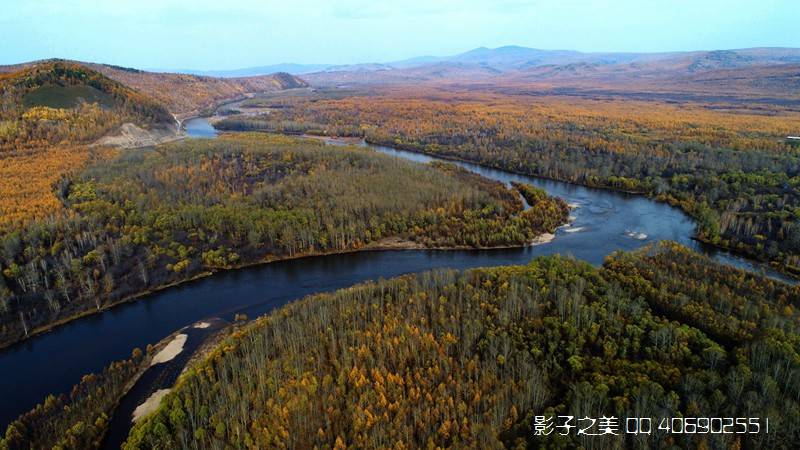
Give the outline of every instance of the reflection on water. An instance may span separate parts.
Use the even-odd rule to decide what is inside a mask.
[[[217,130],[204,118],[193,118],[185,122],[184,125],[185,130],[188,136],[195,138],[215,138],[218,134]]]

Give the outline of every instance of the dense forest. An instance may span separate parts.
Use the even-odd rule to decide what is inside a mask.
[[[271,109],[267,115],[229,117],[215,125],[224,130],[262,130],[366,137],[368,141],[484,164],[502,169],[593,186],[646,194],[681,207],[699,221],[698,237],[710,243],[742,252],[756,259],[771,261],[784,270],[800,274],[800,176],[800,153],[784,139],[797,132],[798,114],[778,106],[707,104],[669,104],[652,101],[593,99],[492,94],[466,91],[438,92],[421,88],[332,99],[321,97],[266,102],[262,105]]]
[[[666,242],[631,253],[611,255],[600,269],[562,256],[538,258],[526,266],[426,273],[366,284],[293,303],[235,332],[182,377],[157,411],[133,428],[125,449],[210,448],[577,448],[793,448],[800,437],[800,314],[800,289],[727,267],[672,243]],[[619,417],[619,435],[591,436],[576,433],[539,435],[534,432],[535,416]],[[758,433],[712,433],[702,418],[757,417],[762,427]],[[652,434],[625,434],[625,417],[650,417],[654,421]]]
[[[288,257],[380,247],[386,238],[414,248],[524,246],[543,233],[550,233],[567,220],[568,208],[564,202],[530,190],[525,191],[534,207],[524,210],[520,192],[447,164],[421,165],[355,147],[330,147],[316,141],[277,136],[239,134],[214,140],[190,140],[143,150],[122,151],[56,183],[56,194],[66,211],[0,235],[0,345],[15,341],[50,323],[85,312],[99,310],[122,299],[216,270]]]

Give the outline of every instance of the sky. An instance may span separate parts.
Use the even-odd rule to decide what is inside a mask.
[[[546,49],[645,52],[726,49],[765,46],[800,47],[800,7],[797,0],[628,0],[606,1],[570,0],[404,0],[400,1],[358,0],[4,0],[0,13],[0,65],[56,57],[150,69],[224,70],[290,62],[337,64],[393,61],[424,55],[442,56],[460,53],[480,46],[491,47],[515,45]]]

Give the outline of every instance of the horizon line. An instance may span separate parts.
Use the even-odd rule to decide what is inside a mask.
[[[441,59],[459,56],[478,50],[497,50],[507,48],[513,48],[549,52],[572,52],[587,55],[652,55],[687,54],[705,52],[732,51],[768,49],[800,50],[800,47],[784,46],[760,46],[728,48],[658,51],[585,51],[566,48],[549,48],[529,47],[516,44],[508,44],[495,47],[479,46],[457,53],[442,55],[423,54],[406,58],[380,62],[376,61],[366,61],[346,63],[298,62],[287,62],[256,64],[231,68],[203,69],[180,68],[176,67],[168,68],[145,67],[104,62],[83,60],[56,56],[10,63],[1,63],[0,67],[5,67],[32,64],[55,60],[59,60],[119,67],[157,73],[197,74],[219,72],[232,72],[265,67],[286,65],[340,67],[375,64],[388,65],[424,58],[437,58]]]

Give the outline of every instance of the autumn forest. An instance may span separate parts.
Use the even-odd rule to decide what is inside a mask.
[[[766,114],[762,105],[680,105],[608,98],[579,99],[555,97],[526,97],[520,94],[477,93],[463,90],[442,93],[396,88],[387,93],[340,98],[292,99],[259,104],[270,108],[268,114],[229,116],[216,125],[223,130],[260,130],[358,136],[375,143],[391,145],[449,158],[477,162],[501,169],[587,185],[647,195],[682,208],[698,220],[697,238],[769,262],[786,271],[800,272],[800,227],[797,223],[800,199],[797,195],[799,149],[783,139],[797,127],[797,115],[789,108],[770,106]],[[260,105],[252,101],[244,106],[252,108]]]
[[[0,66],[0,370],[6,395],[19,389],[27,403],[2,402],[0,449],[448,449],[452,448],[619,449],[792,449],[800,439],[800,137],[800,96],[783,93],[799,82],[800,51],[771,49],[648,55],[558,53],[513,46],[473,51],[447,59],[403,61],[384,66],[332,66],[296,75],[282,72],[237,74],[171,73],[58,59]],[[620,433],[547,432],[548,418],[620,418]],[[175,308],[166,298],[196,295],[200,285],[214,301],[201,317],[191,302]],[[653,431],[630,433],[628,418],[653,418]],[[50,360],[53,366],[32,376],[13,369]],[[84,376],[66,378],[58,365],[68,359]],[[611,227],[622,216],[638,228]],[[239,285],[262,276],[259,290]],[[192,120],[204,127],[204,135],[192,132]],[[145,329],[149,338],[127,342]],[[713,427],[730,418],[730,429]]]

